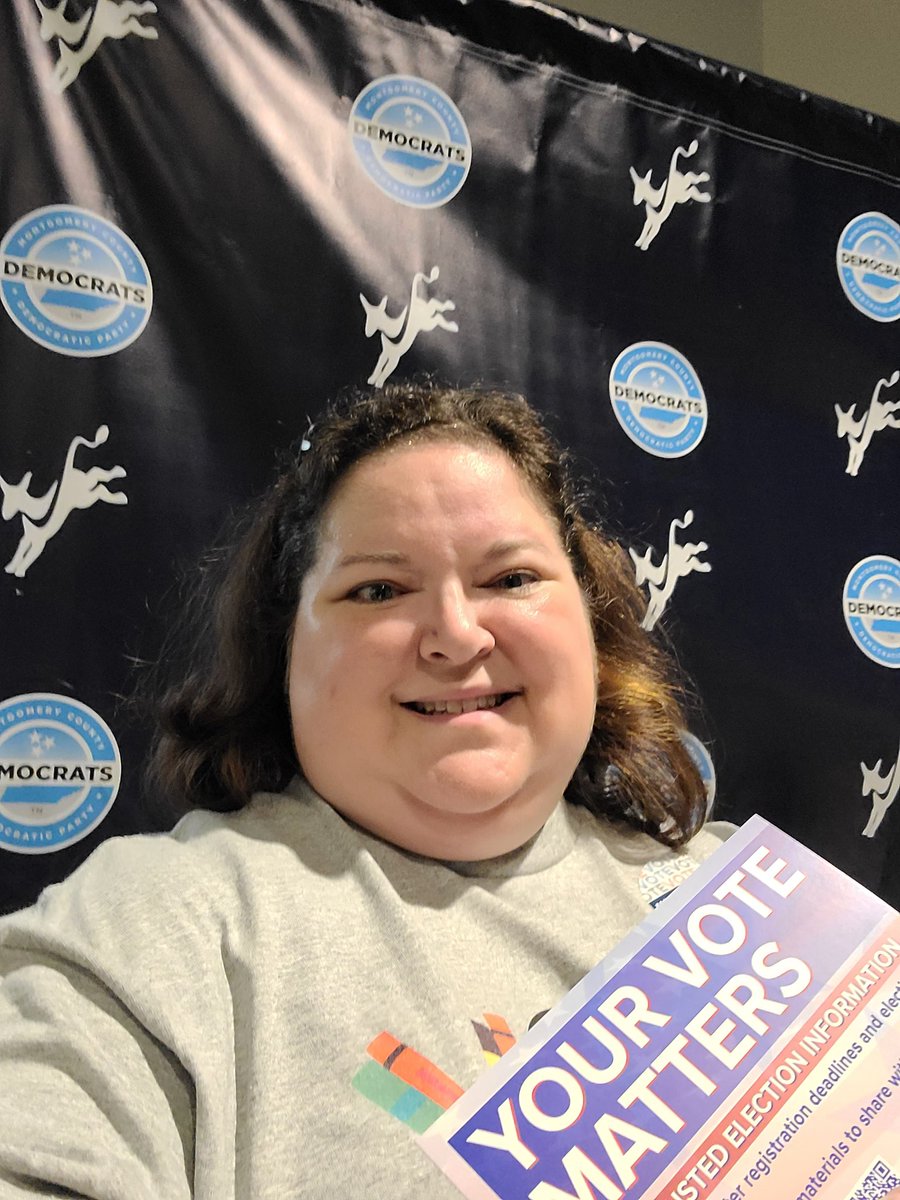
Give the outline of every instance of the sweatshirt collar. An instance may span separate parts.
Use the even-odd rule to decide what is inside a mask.
[[[535,874],[554,866],[565,858],[574,847],[577,834],[571,806],[562,799],[554,809],[541,829],[522,846],[504,855],[480,861],[446,862],[445,866],[459,875],[476,878],[499,878]]]

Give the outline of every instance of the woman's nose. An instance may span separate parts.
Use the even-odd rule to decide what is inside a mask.
[[[479,607],[461,588],[454,588],[440,594],[424,619],[420,640],[420,654],[427,662],[459,664],[487,656],[494,648],[495,638],[483,622]]]

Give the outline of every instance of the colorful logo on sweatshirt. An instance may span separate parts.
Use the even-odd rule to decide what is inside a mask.
[[[0,298],[9,316],[28,337],[45,348],[67,356],[90,357],[110,355],[130,345],[146,327],[152,305],[152,289],[148,268],[138,248],[117,226],[95,213],[67,204],[38,209],[21,218],[0,241],[1,280]]]
[[[387,195],[399,203],[416,208],[432,208],[444,205],[454,197],[465,182],[471,163],[471,141],[466,124],[458,108],[444,92],[421,78],[402,75],[379,77],[365,87],[354,102],[349,120],[349,131],[357,158],[370,179]]]
[[[362,1095],[418,1133],[423,1133],[465,1090],[425,1056],[387,1031],[382,1031],[367,1046],[369,1059],[354,1075],[352,1085]],[[486,1063],[491,1066],[517,1042],[506,1019],[498,1014],[484,1012],[482,1021],[471,1021]]]
[[[56,851],[83,839],[104,819],[112,805],[120,785],[121,765],[118,746],[108,726],[94,710],[74,699],[50,693],[18,695],[0,704],[0,849],[29,854]]]
[[[423,1134],[466,1090],[425,1055],[387,1030],[382,1030],[366,1047],[368,1059],[355,1073],[351,1082],[357,1092],[418,1134]],[[655,907],[681,883],[692,875],[699,865],[694,858],[687,854],[654,860],[644,865],[639,881],[639,893],[651,907]],[[480,1020],[472,1020],[471,1024],[486,1066],[492,1067],[517,1044],[517,1038],[506,1018],[495,1012],[483,1012]],[[527,1027],[530,1032],[551,1010],[542,1008],[531,1019]]]

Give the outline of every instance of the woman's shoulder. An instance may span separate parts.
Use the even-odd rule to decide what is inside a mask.
[[[0,946],[14,942],[24,949],[32,938],[47,944],[63,939],[93,947],[134,938],[164,954],[178,941],[179,931],[192,930],[195,937],[210,936],[217,944],[223,927],[241,921],[248,908],[263,907],[276,893],[296,890],[298,873],[305,875],[328,843],[328,816],[302,797],[285,793],[256,795],[246,809],[227,814],[198,810],[187,815],[169,832],[110,837],[102,843],[65,881],[46,887],[34,905],[0,920]]]
[[[719,849],[738,829],[738,825],[726,820],[712,820],[706,822],[694,837],[687,845],[686,849],[700,861],[704,861]]]
[[[579,841],[589,846],[592,841],[597,848],[595,854],[602,855],[607,881],[617,879],[627,895],[637,896],[652,907],[692,875],[712,855],[720,848],[737,827],[728,822],[718,821],[708,822],[688,843],[675,847],[669,846],[644,833],[594,817],[582,808],[573,814],[581,827]]]
[[[612,856],[623,863],[638,865],[657,859],[671,859],[687,856],[693,857],[698,863],[706,860],[728,840],[738,827],[729,821],[719,820],[707,821],[689,841],[679,846],[673,847],[649,835],[624,825],[593,816],[585,808],[575,808],[574,816],[591,836],[598,836]]]

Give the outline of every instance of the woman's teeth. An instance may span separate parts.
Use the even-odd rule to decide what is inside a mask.
[[[427,715],[439,714],[456,715],[492,708],[503,702],[507,698],[507,694],[493,694],[469,700],[453,701],[411,702],[410,707],[420,713]]]

